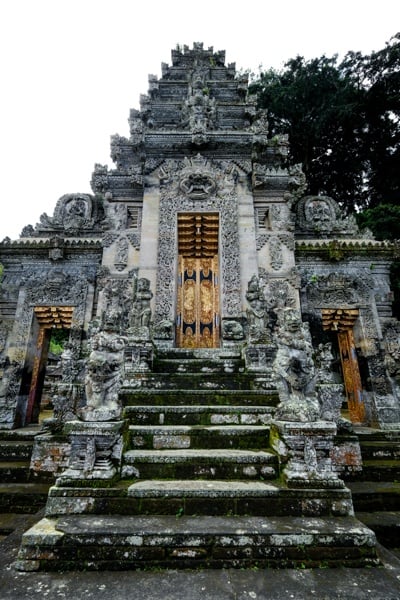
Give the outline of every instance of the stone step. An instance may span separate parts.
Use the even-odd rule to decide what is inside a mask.
[[[266,425],[270,423],[275,408],[268,406],[222,406],[192,405],[148,406],[142,405],[140,406],[126,406],[124,412],[124,417],[128,419],[132,425],[245,425]]]
[[[25,571],[42,570],[117,570],[145,568],[202,568],[297,567],[348,566],[355,567],[379,564],[376,553],[376,539],[374,533],[353,517],[318,518],[302,517],[231,517],[209,516],[186,517],[164,516],[123,516],[74,515],[57,518],[44,518],[23,535],[16,568]]]
[[[364,427],[354,426],[354,431],[357,435],[359,439],[361,445],[365,442],[381,441],[386,442],[400,442],[400,429],[390,430],[375,429]]]
[[[0,513],[0,542],[2,538],[10,534],[20,525],[21,519],[21,514],[17,513]]]
[[[201,361],[208,360],[216,361],[229,359],[234,360],[241,360],[241,351],[235,351],[235,349],[230,350],[218,348],[191,348],[193,349],[185,348],[159,348],[157,351],[157,360],[181,360],[179,361],[197,360]]]
[[[0,443],[0,460],[10,461],[15,460],[26,460],[30,459],[32,453],[33,445],[33,441],[7,440],[2,440]]]
[[[345,483],[352,493],[354,508],[356,512],[391,511],[400,511],[400,482],[374,481],[353,481]]]
[[[373,460],[363,460],[363,465],[362,472],[358,474],[357,478],[364,481],[371,481],[375,482],[380,481],[396,481],[400,480],[400,461],[395,459],[391,460],[371,459]]]
[[[244,425],[226,426],[192,426],[184,425],[142,426],[130,425],[129,429],[131,446],[135,448],[148,449],[181,449],[190,448],[194,449],[209,448],[234,448],[259,449],[269,447],[269,428],[264,426],[248,426]]]
[[[244,371],[244,361],[239,358],[223,360],[191,358],[187,359],[168,358],[155,360],[153,364],[153,369],[155,373],[165,373],[170,374],[175,373],[184,374],[182,373],[205,374],[216,374],[220,377],[224,377],[224,373],[238,373]]]
[[[119,485],[112,488],[98,488],[54,487],[50,489],[46,509],[46,516],[59,516],[63,514],[123,514],[138,515],[142,514],[199,515],[227,515],[282,516],[287,515],[289,504],[292,516],[344,516],[352,513],[351,492],[346,488],[330,490],[289,489],[275,482],[252,481],[192,480],[147,480],[134,483],[125,482],[125,486]]]
[[[156,389],[170,389],[185,390],[190,392],[193,390],[211,389],[236,390],[252,390],[255,386],[255,378],[253,374],[231,373],[219,373],[217,366],[213,371],[195,372],[189,369],[187,372],[178,372],[174,373],[162,372],[154,372],[148,375],[146,379],[146,387]]]
[[[0,483],[19,482],[27,482],[29,477],[29,469],[30,461],[20,461],[15,460],[11,461],[0,461]]]
[[[378,511],[376,512],[360,512],[356,515],[358,519],[374,532],[379,542],[384,546],[388,548],[399,547],[400,543],[400,511]]]
[[[275,479],[278,475],[278,469],[277,458],[273,453],[264,451],[224,450],[216,449],[204,450],[187,449],[183,450],[131,450],[124,453],[122,472],[122,478],[149,479],[241,479],[247,480],[262,479]]]
[[[157,373],[153,372],[137,377],[132,374],[133,380],[129,383],[124,384],[125,387],[133,387],[133,392],[137,387],[137,381],[145,382],[144,388],[150,390],[176,390],[186,392],[194,390],[211,390],[242,391],[258,389],[258,377],[250,373],[223,373],[213,372],[195,373],[191,371],[186,372],[168,373]],[[274,387],[271,381],[263,379],[263,385],[274,392]]]
[[[399,459],[400,463],[400,442],[376,441],[363,441],[360,445],[362,456],[364,460],[379,459],[383,460],[388,459]]]
[[[171,480],[153,480],[134,483],[125,482],[125,487],[120,485],[112,488],[88,488],[54,487],[50,489],[46,510],[46,515],[75,514],[170,514],[174,515],[191,514],[227,514],[278,515],[283,516],[287,514],[287,503],[289,502],[294,515],[334,515],[343,516],[351,511],[351,496],[348,489],[336,489],[329,493],[325,490],[288,489],[275,483],[238,481]]]
[[[40,433],[40,425],[34,425],[28,427],[16,429],[0,430],[0,441],[4,440],[15,441],[19,440],[24,441],[34,440],[35,436]]]
[[[309,490],[289,489],[273,482],[255,481],[225,481],[177,480],[172,481],[154,480],[150,481],[139,481],[131,485],[127,490],[128,496],[140,503],[141,512],[145,514],[208,515],[223,515],[286,516],[289,502],[292,516],[313,516],[317,514],[327,516],[334,514],[342,516],[350,513],[352,504],[350,491],[346,489],[337,489],[332,493],[325,490]]]
[[[188,390],[148,389],[144,388],[140,389],[129,390],[122,388],[119,394],[124,406],[139,405],[186,405],[191,404],[200,405],[263,406],[275,407],[279,402],[278,394],[276,392],[261,390],[238,390],[208,389],[200,390],[194,389],[189,392]],[[209,382],[205,381],[205,385]]]
[[[45,506],[50,485],[49,484],[29,483],[0,483],[0,512],[25,513],[35,514],[39,509]]]

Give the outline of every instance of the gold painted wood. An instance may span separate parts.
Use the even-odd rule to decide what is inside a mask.
[[[208,258],[190,258],[179,256],[179,277],[177,311],[177,346],[187,348],[210,348],[219,346],[219,296],[218,273],[218,257]]]
[[[219,346],[219,294],[218,271],[218,253],[219,217],[218,213],[180,213],[178,217],[178,234],[179,276],[177,300],[177,322],[176,339],[178,347],[195,348],[210,348]]]
[[[74,307],[70,306],[35,306],[34,312],[40,326],[47,329],[54,328],[70,329]]]

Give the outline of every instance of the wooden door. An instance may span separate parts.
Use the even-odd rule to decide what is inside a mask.
[[[196,258],[179,256],[178,300],[177,305],[177,346],[185,348],[214,348],[219,346],[219,297],[218,274],[218,256],[204,258]]]

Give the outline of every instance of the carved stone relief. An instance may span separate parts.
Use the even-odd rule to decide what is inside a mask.
[[[117,242],[116,247],[116,254],[115,258],[114,263],[116,270],[121,271],[125,269],[127,265],[128,259],[128,248],[129,246],[127,238],[124,236],[120,236]]]
[[[62,231],[69,235],[79,235],[83,231],[87,231],[97,226],[99,226],[104,217],[103,209],[96,198],[88,194],[66,194],[59,199],[56,205],[54,212],[53,217],[49,217],[46,213],[42,214],[40,218],[40,223],[27,234],[36,236],[47,230]]]
[[[276,420],[306,422],[319,420],[320,409],[315,391],[316,377],[313,356],[313,351],[310,333],[306,324],[301,321],[300,313],[292,308],[278,309],[278,322],[275,331],[275,338],[278,349],[275,359],[273,368],[276,376],[280,399],[275,416]]]
[[[332,198],[325,196],[305,196],[296,204],[296,226],[298,231],[317,234],[320,238],[330,234],[345,234],[354,237],[371,237],[370,233],[360,233],[355,218],[352,216],[344,217],[338,205]]]
[[[328,306],[333,305],[337,306],[344,305],[366,303],[370,298],[373,285],[370,274],[365,270],[365,276],[357,275],[349,275],[342,272],[332,272],[327,275],[318,274],[314,276],[312,274],[306,284],[307,300],[317,306]]]

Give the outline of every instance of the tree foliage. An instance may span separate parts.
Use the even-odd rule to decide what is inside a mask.
[[[271,136],[281,133],[289,134],[291,162],[302,163],[308,182],[308,193],[330,195],[350,211],[375,207],[381,203],[400,204],[400,33],[392,38],[382,50],[366,55],[350,51],[339,64],[337,56],[329,58],[325,56],[306,61],[301,55],[289,60],[281,71],[271,69],[260,73],[249,90],[258,94],[259,107],[268,109]]]

